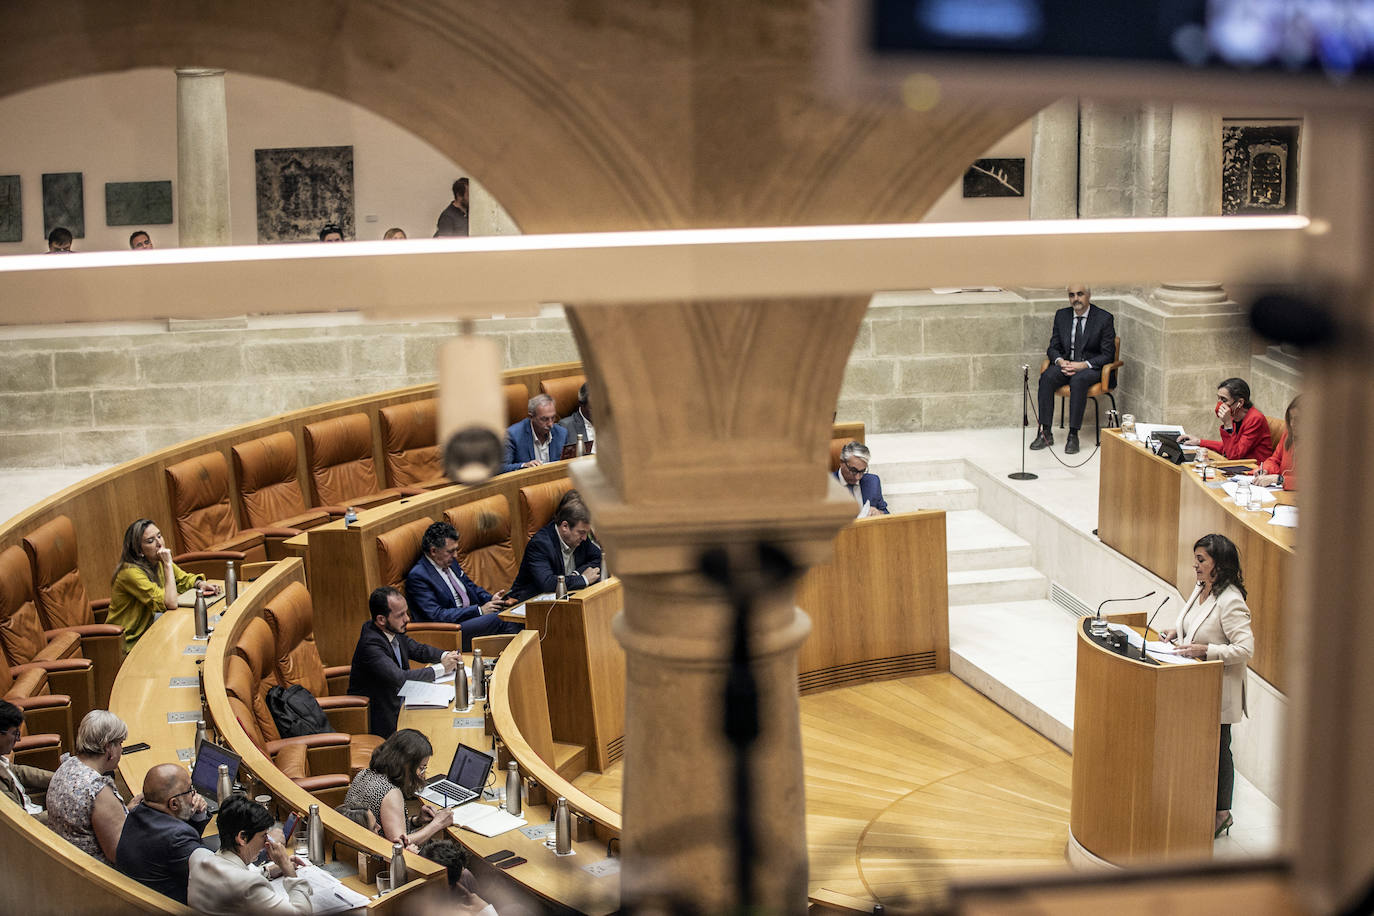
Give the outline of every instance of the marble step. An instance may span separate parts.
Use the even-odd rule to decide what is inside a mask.
[[[1049,580],[1035,568],[1026,566],[989,569],[949,571],[948,576],[949,606],[1022,601],[1045,600],[1049,592]]]
[[[965,461],[961,459],[933,459],[912,461],[881,462],[875,460],[872,470],[882,480],[885,491],[888,485],[933,480],[957,480],[964,476]]]
[[[1028,542],[981,511],[975,510],[955,510],[946,513],[947,568],[952,571],[1017,567],[1027,567],[1032,564],[1033,550]]]
[[[979,492],[975,485],[963,479],[938,479],[890,484],[883,480],[883,492],[891,512],[912,511],[918,509],[969,510],[978,508]]]

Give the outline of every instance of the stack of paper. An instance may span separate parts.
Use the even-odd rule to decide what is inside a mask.
[[[452,704],[456,695],[455,688],[450,684],[433,683],[415,680],[407,680],[398,691],[398,695],[403,699],[405,708],[445,708]]]
[[[311,888],[311,905],[310,912],[314,914],[328,914],[348,911],[367,907],[368,898],[352,890],[341,883],[339,879],[318,867],[311,865],[297,868],[297,877],[305,880]],[[288,897],[284,878],[280,877],[271,881],[273,888],[284,899]]]
[[[1285,527],[1298,528],[1298,507],[1290,505],[1275,506],[1274,512],[1269,524]]]

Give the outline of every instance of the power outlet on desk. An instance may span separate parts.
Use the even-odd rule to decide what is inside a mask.
[[[190,723],[196,723],[200,718],[201,714],[199,710],[185,711],[171,712],[167,713],[167,720],[169,724]]]
[[[612,857],[597,862],[582,866],[582,870],[594,877],[606,877],[616,875],[620,872],[620,859]]]
[[[551,821],[541,824],[528,825],[519,828],[519,831],[529,839],[535,841],[542,841],[554,833],[554,825]]]

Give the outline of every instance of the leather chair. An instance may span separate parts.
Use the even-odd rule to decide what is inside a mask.
[[[498,494],[451,508],[444,513],[444,517],[459,533],[458,562],[471,579],[490,592],[506,588],[514,581],[519,568],[512,539],[509,502],[505,496]]]
[[[6,664],[16,669],[12,674],[17,677],[19,672],[31,666],[45,670],[50,685],[58,692],[71,697],[72,716],[78,723],[94,706],[95,689],[92,662],[80,656],[81,636],[73,629],[43,630],[35,602],[28,559],[20,547],[12,546],[0,552],[0,644]]]
[[[556,412],[560,418],[568,417],[576,410],[578,403],[578,393],[580,388],[586,381],[586,375],[577,375],[564,377],[540,380],[540,392],[554,398]]]
[[[29,560],[34,587],[35,603],[45,630],[71,629],[80,636],[82,656],[91,660],[94,672],[94,702],[98,708],[107,708],[114,681],[124,659],[124,632],[122,627],[97,621],[104,616],[109,604],[109,599],[90,600],[78,567],[77,543],[73,525],[67,516],[61,514],[23,537],[22,543]]]
[[[841,453],[845,445],[852,441],[859,441],[846,437],[840,438],[833,438],[830,443],[830,469],[832,473],[839,470],[841,462]]]
[[[58,739],[59,745],[69,750],[74,749],[74,727],[70,696],[51,693],[47,672],[38,666],[15,667],[0,663],[0,696],[21,709],[25,717],[24,728],[32,734],[54,734]],[[20,761],[17,747],[15,762],[31,762]]]
[[[559,504],[566,493],[573,488],[571,481],[565,478],[544,483],[530,485],[520,488],[518,496],[519,510],[523,533],[522,547],[531,537],[552,520]]]
[[[388,484],[393,487],[412,486],[426,490],[450,485],[454,482],[444,478],[437,431],[437,398],[432,398],[383,408],[378,412]]]
[[[221,452],[212,452],[180,462],[165,469],[178,540],[184,551],[235,551],[243,553],[247,562],[284,558],[287,554],[281,542],[300,533],[300,529],[289,527],[270,527],[240,528],[232,503],[227,461]]]
[[[405,593],[405,579],[410,569],[420,557],[420,548],[424,532],[433,521],[429,518],[421,518],[376,536],[375,541],[380,579],[379,585],[389,585]],[[462,636],[460,624],[412,620],[408,627],[408,634],[415,640],[437,647],[444,651],[461,651]],[[413,666],[420,664],[412,661]]]
[[[1271,449],[1276,450],[1286,430],[1286,422],[1280,417],[1266,416],[1265,418],[1269,429]]]
[[[529,394],[525,383],[511,383],[503,386],[503,392],[506,406],[508,426],[528,417],[528,406]]]
[[[307,424],[304,428],[305,451],[316,504],[363,507],[379,505],[408,495],[401,489],[382,490],[379,485],[373,456],[371,424],[366,413],[356,413]],[[423,491],[410,488],[410,495],[417,495]]]
[[[1116,411],[1116,403],[1112,390],[1116,386],[1118,371],[1125,365],[1120,358],[1121,339],[1118,335],[1114,340],[1114,359],[1112,363],[1102,367],[1100,380],[1088,389],[1087,396],[1092,402],[1094,410],[1094,420],[1096,432],[1096,443],[1100,445],[1100,419],[1098,397],[1105,396],[1110,400],[1112,410]],[[1057,389],[1055,393],[1060,399],[1060,428],[1064,427],[1070,387],[1066,384]],[[1042,360],[1041,370],[1042,374],[1049,365],[1049,359]]]
[[[241,523],[245,528],[265,528],[276,527],[306,530],[345,514],[343,506],[318,506],[313,509],[308,508],[297,475],[297,455],[295,438],[290,431],[283,431],[232,446],[231,451],[235,478],[238,484],[242,514]]]

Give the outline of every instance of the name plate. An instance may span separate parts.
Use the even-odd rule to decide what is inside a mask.
[[[167,721],[169,724],[194,723],[198,721],[200,717],[200,710],[193,710],[191,711],[180,711],[167,713]]]
[[[186,647],[182,655],[197,656],[204,656],[207,652],[208,646],[204,644],[194,644]]]
[[[179,676],[170,678],[169,685],[170,688],[198,688],[200,679],[196,676]]]
[[[182,748],[177,750],[177,756],[179,761],[183,763],[187,763],[191,762],[194,756],[194,749],[190,748]]]
[[[453,728],[482,728],[484,724],[484,718],[480,717],[457,717],[453,719]]]

